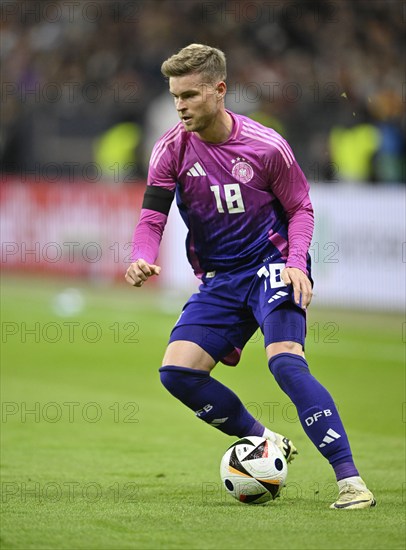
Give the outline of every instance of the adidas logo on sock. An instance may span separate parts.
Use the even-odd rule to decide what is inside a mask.
[[[280,299],[280,298],[288,295],[288,293],[284,291],[277,291],[268,301],[268,303],[271,303],[276,300]]]
[[[322,442],[319,446],[319,448],[325,447],[329,443],[333,442],[341,437],[341,435],[336,432],[332,429],[328,429],[326,434],[322,441]]]
[[[199,162],[197,162],[188,170],[187,175],[190,176],[196,177],[199,176],[205,176],[207,175],[204,169]]]
[[[221,418],[215,419],[211,422],[210,423],[213,427],[217,427],[221,425],[223,423],[227,421],[229,417],[223,417],[225,418]]]

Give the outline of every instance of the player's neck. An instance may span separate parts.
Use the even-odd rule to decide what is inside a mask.
[[[233,125],[233,120],[229,113],[228,113],[223,109],[218,112],[218,114],[212,124],[207,128],[201,132],[195,132],[196,135],[203,141],[211,143],[221,143],[226,141],[229,137],[232,131]]]

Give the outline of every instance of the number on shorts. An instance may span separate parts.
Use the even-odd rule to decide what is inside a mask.
[[[285,263],[274,263],[268,265],[268,268],[264,266],[260,268],[257,272],[258,277],[264,277],[264,290],[267,291],[267,281],[269,281],[269,285],[271,289],[278,288],[286,286],[281,277],[281,272],[285,267]]]

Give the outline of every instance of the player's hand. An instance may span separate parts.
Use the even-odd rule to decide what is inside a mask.
[[[294,292],[294,299],[295,303],[304,309],[309,306],[313,295],[311,282],[305,273],[301,270],[293,267],[289,267],[282,270],[281,277],[286,285],[292,284]]]
[[[126,281],[133,286],[137,287],[141,287],[146,280],[150,277],[154,275],[159,275],[162,267],[152,264],[150,264],[143,259],[139,259],[130,265],[126,272],[125,277]]]

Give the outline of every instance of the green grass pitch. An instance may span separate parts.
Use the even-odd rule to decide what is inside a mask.
[[[2,336],[1,499],[2,503],[1,548],[8,549],[398,549],[405,548],[405,391],[404,322],[400,315],[310,309],[307,357],[313,373],[330,389],[345,422],[358,468],[377,498],[377,508],[352,512],[328,510],[337,493],[331,469],[307,439],[297,419],[292,405],[279,389],[268,371],[261,340],[257,334],[247,346],[238,369],[218,366],[213,374],[236,391],[252,413],[268,426],[291,437],[301,453],[289,468],[287,484],[280,499],[263,506],[241,504],[227,496],[221,486],[218,472],[221,456],[233,439],[202,423],[161,387],[157,372],[169,332],[178,314],[167,309],[172,300],[151,290],[89,285],[82,283],[6,276],[2,282]],[[82,291],[86,307],[74,317],[60,317],[53,312],[53,299],[64,287],[77,285]]]

